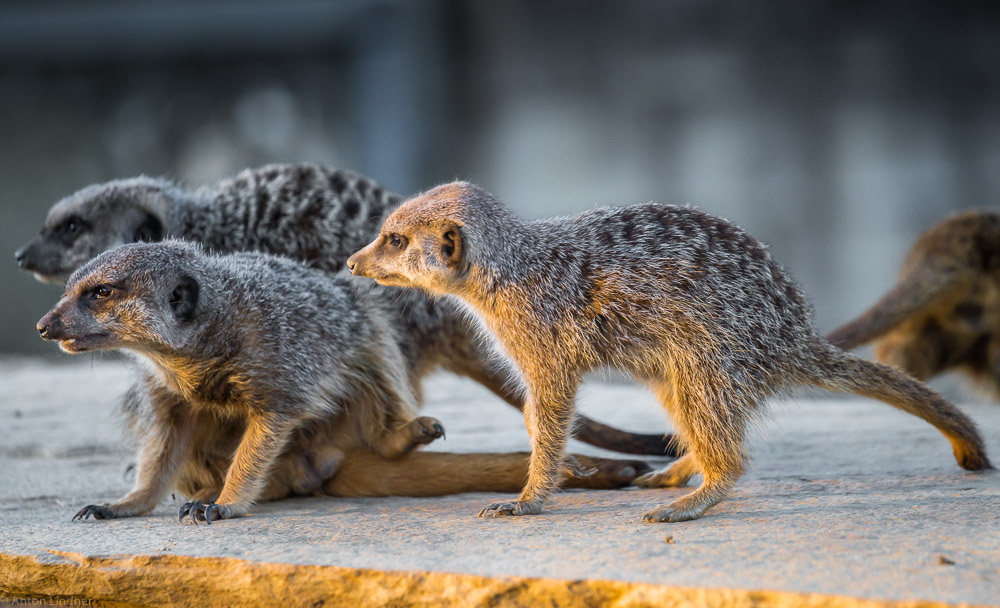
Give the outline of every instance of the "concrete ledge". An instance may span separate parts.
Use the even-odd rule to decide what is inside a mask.
[[[422,572],[401,572],[351,568],[260,563],[228,558],[199,558],[175,555],[94,557],[54,551],[46,558],[0,554],[0,595],[53,600],[86,599],[107,606],[176,606],[183,607],[220,605],[257,606],[358,606],[362,605],[436,607],[461,606],[519,607],[523,606],[576,607],[650,607],[697,606],[705,608],[776,608],[793,607],[816,608],[932,608],[950,606],[940,602],[880,600],[762,590],[702,589],[602,580],[566,580],[518,577],[495,578],[461,574]]]
[[[5,596],[89,599],[108,605],[355,605],[522,605],[891,606],[998,605],[1000,594],[1000,471],[964,472],[956,466],[947,441],[924,422],[877,403],[860,399],[776,401],[773,420],[762,426],[750,468],[730,496],[701,519],[677,524],[644,524],[642,514],[690,490],[564,491],[553,497],[542,515],[489,521],[475,517],[481,507],[505,495],[469,494],[432,498],[301,498],[258,505],[248,517],[207,526],[180,525],[176,515],[183,498],[168,496],[149,516],[109,521],[69,521],[81,506],[121,498],[132,484],[122,476],[134,456],[121,443],[113,411],[133,375],[130,364],[108,359],[75,359],[64,365],[23,359],[0,361],[0,560],[0,607]],[[449,439],[429,448],[459,452],[525,450],[528,446],[522,418],[512,409],[470,382],[443,375],[426,382],[427,413],[444,421]],[[647,391],[626,385],[590,384],[580,398],[584,413],[624,428],[649,431],[666,428],[665,416]],[[995,461],[1000,459],[1000,405],[972,402],[960,404],[979,424]],[[595,452],[576,442],[572,450]]]

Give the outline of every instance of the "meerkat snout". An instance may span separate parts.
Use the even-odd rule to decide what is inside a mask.
[[[37,323],[36,327],[41,338],[45,340],[61,340],[65,338],[67,334],[66,324],[63,319],[61,306],[56,306],[42,317]]]
[[[43,319],[36,324],[36,328],[43,339],[50,339],[50,326],[44,317]]]
[[[371,275],[373,248],[379,239],[377,238],[375,243],[370,244],[364,248],[356,252],[347,259],[346,265],[352,275],[370,278],[376,278]]]

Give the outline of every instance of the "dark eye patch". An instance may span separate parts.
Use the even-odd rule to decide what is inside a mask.
[[[53,234],[64,244],[68,246],[72,244],[82,233],[90,229],[90,225],[80,217],[75,215],[69,217],[61,223],[53,230]]]

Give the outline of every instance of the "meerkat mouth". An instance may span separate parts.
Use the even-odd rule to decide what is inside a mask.
[[[60,349],[70,354],[74,354],[83,352],[94,349],[96,347],[100,346],[100,342],[110,334],[103,332],[74,338],[68,338],[60,341]]]
[[[391,286],[409,286],[410,283],[405,276],[395,273],[379,273],[376,277],[374,274],[371,278],[382,285]]]
[[[63,284],[65,281],[65,275],[55,274],[48,274],[36,271],[32,272],[32,274],[37,281],[48,284]]]

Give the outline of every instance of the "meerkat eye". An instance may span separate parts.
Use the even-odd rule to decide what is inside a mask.
[[[104,299],[108,298],[112,295],[113,291],[112,287],[108,285],[100,285],[93,289],[92,294],[93,299]]]
[[[80,229],[81,225],[79,219],[74,216],[65,221],[63,225],[63,231],[69,234],[75,233]]]
[[[53,232],[62,239],[64,243],[68,245],[73,243],[79,235],[83,233],[88,226],[84,221],[77,216],[72,216],[64,221],[55,228]]]
[[[388,241],[391,246],[398,249],[402,248],[406,239],[400,235],[396,233],[391,233],[388,237]]]

